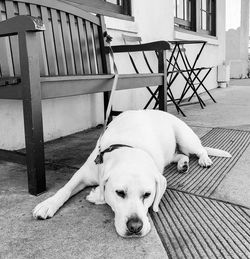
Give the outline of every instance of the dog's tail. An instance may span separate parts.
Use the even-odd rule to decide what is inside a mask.
[[[233,156],[228,152],[220,149],[207,147],[204,147],[208,154],[209,155],[219,157],[224,157],[229,158]]]

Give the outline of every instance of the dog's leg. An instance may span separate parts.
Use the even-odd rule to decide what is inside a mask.
[[[183,173],[184,173],[188,172],[189,168],[189,157],[183,154],[177,154],[177,152],[174,156],[173,161],[171,162],[177,163],[177,168],[178,172]]]
[[[188,156],[190,155],[188,154],[193,154],[197,156],[199,158],[198,162],[200,166],[205,167],[209,167],[212,165],[212,161],[208,156],[208,154],[205,148],[203,147],[199,138],[186,124],[182,123],[182,125],[181,123],[176,131],[176,140],[179,148],[182,153]]]
[[[45,219],[53,217],[59,208],[71,197],[83,189],[87,186],[96,185],[98,184],[98,168],[94,161],[97,155],[97,146],[87,160],[83,166],[75,173],[67,184],[58,191],[51,197],[40,203],[34,208],[33,213],[33,217],[37,219]]]
[[[192,154],[196,155],[199,159],[198,162],[200,166],[209,168],[213,163],[211,159],[209,157],[207,152],[201,144],[197,143],[196,144],[187,146],[180,147],[180,149],[183,153],[188,154]]]

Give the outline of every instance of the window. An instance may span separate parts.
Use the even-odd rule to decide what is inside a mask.
[[[131,1],[129,0],[101,0],[103,1],[110,4],[110,8],[112,4],[114,9],[115,8],[116,8],[115,10],[119,13],[124,15],[128,15],[131,16]]]
[[[192,7],[192,1],[190,0],[174,0],[175,4],[174,6],[175,8],[174,12],[175,16],[175,24],[182,28],[190,30],[192,30],[192,23],[191,25],[192,17],[192,12],[193,14]]]
[[[175,24],[176,27],[180,28],[210,35],[215,36],[216,34],[216,0],[173,0],[175,9],[174,8]]]
[[[126,15],[130,15],[131,17],[131,4],[130,2],[132,1],[126,0],[104,0],[104,1],[112,4],[117,6],[119,9],[119,13]]]
[[[85,10],[104,15],[124,19],[130,20],[134,18],[131,17],[131,0],[64,0],[67,1],[72,2],[76,4],[81,6],[82,5]]]
[[[200,25],[200,29],[206,33],[213,35],[215,35],[215,1],[211,0],[202,0],[201,2],[201,6],[200,10],[201,12]]]

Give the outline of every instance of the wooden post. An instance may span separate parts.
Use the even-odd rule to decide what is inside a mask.
[[[160,50],[162,51],[158,51],[158,72],[160,73],[164,73],[164,79],[163,85],[160,85],[159,88],[159,110],[167,111],[167,93],[168,89],[167,82],[167,78],[166,55],[166,51],[164,50]]]
[[[39,51],[37,48],[38,44],[36,32],[18,32],[21,73],[21,81],[23,97],[23,108],[25,132],[26,154],[28,177],[28,188],[30,193],[34,195],[40,194],[46,190],[46,184],[44,158],[43,128],[42,117],[41,94],[39,59]]]

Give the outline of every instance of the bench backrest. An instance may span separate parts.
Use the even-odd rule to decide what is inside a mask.
[[[106,60],[103,50],[104,43],[103,36],[103,32],[105,28],[103,17],[91,14],[81,9],[56,0],[22,0],[18,1],[0,0],[0,21],[5,20],[17,15],[29,15],[41,18],[47,30],[38,33],[38,43],[37,50],[39,52],[41,76],[74,75],[93,74],[100,74],[107,73]],[[0,76],[4,77],[20,75],[20,64],[17,35],[0,39]]]

